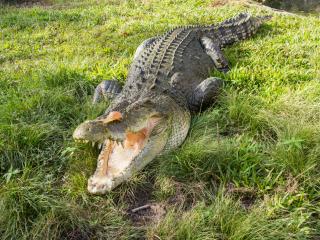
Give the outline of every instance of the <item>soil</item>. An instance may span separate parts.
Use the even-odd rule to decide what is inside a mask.
[[[128,208],[126,212],[128,218],[134,225],[139,226],[146,225],[160,221],[164,216],[166,212],[165,208],[165,204],[161,203],[152,202],[153,184],[148,185],[142,186],[135,191],[132,195],[133,197],[128,199]],[[147,206],[146,208],[133,212],[133,210],[142,206]]]
[[[166,213],[166,209],[165,204],[161,203],[149,203],[147,208],[133,212],[132,209],[128,209],[127,214],[128,217],[134,225],[139,226],[143,225],[147,225],[158,222],[164,217]]]
[[[162,202],[156,202],[152,199],[153,191],[153,184],[142,186],[138,189],[131,195],[135,196],[127,201],[128,207],[126,211],[127,218],[136,226],[141,226],[153,224],[157,223],[166,215],[167,209],[172,207],[177,208],[181,211],[187,211],[191,209],[197,202],[201,197],[204,186],[203,184],[194,184],[191,186],[179,182],[175,182],[175,194],[170,197]],[[139,207],[143,207],[142,209],[138,210]]]
[[[257,198],[255,190],[247,188],[241,187],[239,188],[235,187],[235,185],[231,183],[230,182],[227,186],[226,193],[236,197],[239,198],[241,206],[245,209],[250,209],[256,201]]]

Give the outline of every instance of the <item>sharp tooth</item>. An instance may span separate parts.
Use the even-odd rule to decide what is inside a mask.
[[[98,161],[97,165],[97,169],[98,168],[101,166],[102,162],[103,161]]]
[[[92,142],[92,147],[96,146],[95,145],[95,142]]]
[[[102,143],[99,143],[98,146],[99,150],[103,149],[102,148]]]

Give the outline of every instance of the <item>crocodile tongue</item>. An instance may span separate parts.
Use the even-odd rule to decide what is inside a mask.
[[[105,140],[101,151],[99,155],[98,160],[97,168],[94,175],[89,179],[88,184],[88,191],[95,194],[100,193],[104,193],[107,191],[109,191],[115,187],[114,183],[114,179],[122,176],[127,174],[126,171],[128,167],[136,158],[145,146],[149,138],[151,132],[158,123],[159,118],[151,118],[148,122],[147,126],[143,128],[137,132],[126,132],[125,138],[123,142],[118,142],[111,139],[107,139]]]

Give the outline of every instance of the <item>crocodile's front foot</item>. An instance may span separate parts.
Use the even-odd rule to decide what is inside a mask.
[[[113,188],[113,182],[109,177],[105,176],[96,176],[94,175],[90,177],[88,181],[88,191],[93,194],[104,194],[109,191]]]

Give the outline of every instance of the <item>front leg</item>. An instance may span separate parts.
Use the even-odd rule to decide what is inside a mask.
[[[191,111],[196,112],[202,110],[211,105],[215,102],[218,96],[223,85],[223,80],[220,78],[215,77],[211,77],[204,80],[195,88],[191,95],[189,99],[189,106],[191,110]]]
[[[114,98],[121,92],[122,88],[118,81],[114,80],[107,80],[103,81],[96,87],[93,98],[93,104],[97,103],[103,99],[108,100],[110,100]]]
[[[224,72],[224,73],[228,72],[230,68],[229,69],[228,63],[221,50],[219,46],[210,38],[206,37],[202,37],[201,39],[201,43],[204,48],[204,49],[209,56],[210,56],[214,63],[214,64],[218,71]]]

